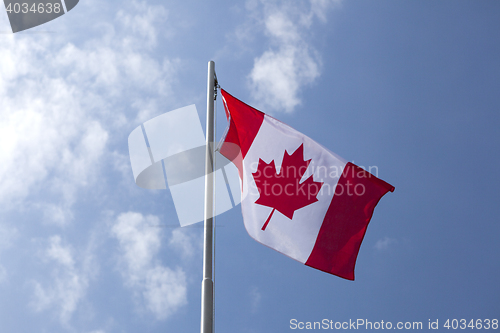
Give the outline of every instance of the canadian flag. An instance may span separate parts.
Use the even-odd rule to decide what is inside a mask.
[[[354,268],[359,249],[375,207],[382,196],[389,191],[394,191],[394,187],[361,168],[336,155],[306,136],[283,123],[255,109],[232,96],[225,91],[221,90],[224,105],[229,124],[220,152],[234,163],[238,169],[241,182],[242,198],[241,202],[244,224],[248,233],[257,241],[304,264],[349,280],[354,280]]]

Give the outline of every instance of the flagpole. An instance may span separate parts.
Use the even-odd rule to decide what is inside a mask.
[[[214,155],[214,113],[215,81],[215,63],[209,60],[208,66],[207,101],[206,143],[205,176],[205,200],[204,223],[204,241],[203,264],[202,298],[201,311],[201,333],[213,333],[213,309],[214,311],[213,293],[212,264],[213,260],[212,256],[213,248],[213,208],[214,170],[214,165],[213,161]]]

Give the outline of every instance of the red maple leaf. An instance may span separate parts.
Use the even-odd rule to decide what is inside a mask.
[[[252,174],[259,192],[260,196],[254,203],[273,208],[273,209],[262,228],[264,231],[276,209],[291,220],[295,211],[317,201],[316,197],[320,190],[323,183],[314,181],[312,175],[301,183],[299,183],[303,175],[307,169],[311,159],[305,161],[303,155],[303,144],[301,144],[291,156],[285,151],[279,175],[276,171],[274,160],[269,163],[265,163],[262,159],[259,159],[258,167],[256,172]]]

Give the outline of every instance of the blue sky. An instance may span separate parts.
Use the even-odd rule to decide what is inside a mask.
[[[0,332],[195,332],[199,330],[202,265],[202,225],[180,229],[169,191],[144,190],[135,185],[128,155],[127,136],[143,122],[165,112],[195,103],[204,125],[207,62],[214,59],[220,85],[231,94],[294,127],[346,159],[364,167],[376,166],[379,177],[397,187],[378,204],[358,256],[354,283],[304,266],[255,242],[246,234],[239,207],[217,217],[215,279],[217,332],[290,332],[290,320],[307,321],[364,319],[374,322],[424,322],[439,320],[440,326],[448,319],[500,319],[499,173],[494,168],[500,164],[500,107],[500,5],[494,1],[216,1],[81,1],[70,13],[46,24],[12,36],[6,13],[0,14],[0,307]],[[218,100],[218,137],[226,126],[221,104]]]

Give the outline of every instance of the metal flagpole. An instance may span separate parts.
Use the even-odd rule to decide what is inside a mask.
[[[205,177],[205,200],[204,223],[204,239],[203,270],[201,316],[201,333],[213,333],[213,312],[214,308],[213,299],[212,259],[213,245],[213,203],[214,181],[214,126],[214,104],[216,84],[215,83],[215,63],[212,61],[208,61],[207,107],[206,140]]]

